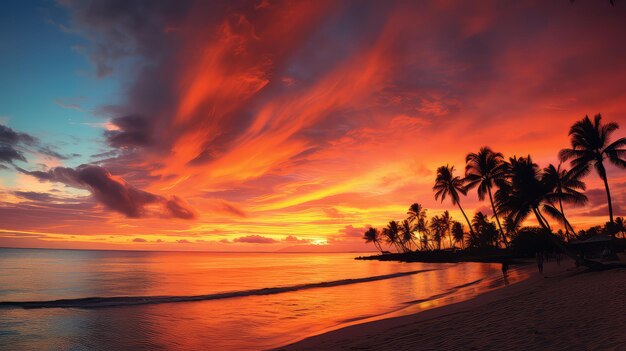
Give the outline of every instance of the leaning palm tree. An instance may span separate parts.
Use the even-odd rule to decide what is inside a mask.
[[[540,226],[543,228],[551,240],[564,252],[570,257],[578,262],[589,267],[596,267],[602,265],[596,262],[592,262],[578,256],[565,247],[561,241],[553,234],[547,221],[541,212],[542,209],[548,213],[558,213],[559,211],[553,206],[549,200],[550,188],[543,183],[540,178],[540,174],[538,165],[532,162],[531,156],[518,158],[516,157],[511,158],[508,167],[508,181],[501,185],[495,196],[497,207],[507,218],[511,222],[510,226],[515,226],[519,225],[529,216],[531,212],[534,213]]]
[[[390,221],[387,226],[383,229],[382,233],[385,238],[387,243],[396,247],[396,250],[399,252],[406,251],[404,247],[401,244],[399,236],[399,229],[398,222],[394,221]]]
[[[617,123],[611,122],[604,124],[601,121],[601,115],[597,114],[593,121],[587,116],[573,124],[569,132],[571,139],[571,148],[561,150],[559,154],[561,161],[571,160],[572,170],[577,174],[583,176],[589,173],[591,169],[590,166],[593,166],[604,183],[605,189],[607,194],[607,198],[610,222],[614,224],[611,196],[604,161],[606,160],[620,168],[626,168],[626,138],[623,137],[609,144],[611,136],[619,127]]]
[[[492,193],[492,188],[498,184],[503,182],[506,176],[506,166],[504,162],[504,158],[501,153],[492,151],[490,148],[485,146],[480,149],[478,153],[469,153],[466,157],[465,179],[467,189],[477,188],[478,197],[482,202],[485,198],[485,194],[489,196],[490,203],[498,226],[503,244],[508,247],[507,238],[502,228],[495,206]]]
[[[467,222],[471,233],[473,233],[470,222],[463,209],[460,203],[460,195],[458,194],[466,195],[467,191],[464,185],[464,181],[459,177],[453,175],[454,170],[454,166],[442,166],[437,169],[437,174],[435,184],[433,188],[435,192],[435,198],[437,201],[440,197],[442,203],[448,195],[450,197],[453,204],[458,206]]]
[[[528,216],[531,212],[534,213],[540,226],[546,230],[551,231],[549,224],[541,212],[541,206],[550,206],[548,199],[549,189],[541,180],[538,166],[532,160],[530,156],[517,158],[515,157],[511,158],[507,166],[508,180],[500,185],[499,189],[495,195],[497,206],[501,213],[506,215],[511,222],[515,225],[521,224]]]
[[[580,180],[578,174],[570,170],[561,169],[561,163],[557,167],[551,164],[544,169],[542,175],[542,181],[550,190],[549,194],[547,195],[548,199],[559,204],[560,217],[562,218],[562,222],[565,229],[568,240],[575,232],[565,215],[563,207],[563,202],[581,205],[585,204],[588,199],[580,190],[584,191],[586,188],[585,183]]]
[[[376,228],[372,227],[369,227],[365,232],[363,236],[363,240],[364,239],[366,243],[373,243],[376,248],[382,253],[383,251],[380,243],[381,239],[380,237],[380,233]]]

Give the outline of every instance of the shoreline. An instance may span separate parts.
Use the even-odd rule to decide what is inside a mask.
[[[474,298],[408,315],[377,320],[348,326],[306,338],[272,350],[279,351],[316,350],[417,350],[461,349],[465,350],[526,349],[615,349],[626,348],[626,332],[619,329],[624,321],[623,312],[626,307],[626,290],[622,287],[626,278],[626,269],[616,269],[600,272],[588,272],[584,269],[558,268],[554,262],[546,265],[545,277],[536,272],[525,280],[481,294]]]
[[[390,253],[365,256],[357,256],[354,260],[370,260],[385,261],[408,262],[439,263],[456,263],[465,262],[488,263],[506,263],[518,265],[528,263],[530,258],[521,256],[515,255],[510,251],[502,249],[495,249],[486,251],[466,251],[462,250],[453,252],[444,250],[426,251],[418,251],[402,253]]]

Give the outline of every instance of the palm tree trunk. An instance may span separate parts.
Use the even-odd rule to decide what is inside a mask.
[[[416,249],[415,248],[416,252],[419,248],[419,245],[417,244],[413,238],[411,238],[411,242],[412,242]]]
[[[548,224],[543,218],[538,209],[533,208],[533,212],[534,212],[541,226],[548,231],[547,235],[560,250],[575,261],[589,268],[594,269],[602,269],[605,265],[599,262],[595,261],[591,261],[580,257],[576,254],[567,248],[556,236],[557,235],[552,234]]]
[[[472,227],[470,222],[463,209],[461,205],[460,206],[460,201],[458,201],[457,204],[462,213],[468,224],[469,228],[471,234],[475,235],[475,234]]]
[[[549,223],[545,217],[543,215],[539,209],[537,209],[538,214],[540,215],[547,228],[551,233],[552,231],[552,229]]]
[[[403,251],[401,246],[399,242],[397,241],[398,240],[394,241],[396,248],[397,252],[400,253]]]
[[[533,211],[535,214],[540,226],[544,229],[550,232],[551,232],[551,229],[537,208],[533,207]]]
[[[375,246],[381,253],[381,255],[383,251],[381,246],[379,242],[378,241],[374,241]]]
[[[507,246],[508,248],[508,242],[500,223],[499,219],[494,203],[491,190],[491,186],[488,186],[488,192],[492,209],[499,229],[501,234],[502,240],[506,248]]]
[[[563,215],[564,224],[568,241],[570,240],[570,231],[571,229],[572,235],[575,235],[575,231],[565,216],[562,201],[561,197],[560,195],[559,198],[559,204],[562,217]],[[561,193],[561,191],[559,189],[559,196]]]
[[[606,175],[606,171],[605,171],[603,166],[601,164],[602,170],[603,168],[604,177],[602,177],[605,187],[607,195],[609,214],[611,224],[614,224],[613,213],[612,203],[611,198],[608,181],[608,179]]]

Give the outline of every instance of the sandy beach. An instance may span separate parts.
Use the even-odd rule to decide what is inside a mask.
[[[586,272],[582,269],[575,269],[568,263],[559,268],[553,263],[549,263],[543,276],[537,273],[527,280],[485,294],[473,299],[407,316],[388,319],[352,326],[311,337],[278,349],[287,351],[304,350],[540,350],[626,350],[626,283],[626,269],[617,269],[601,272]]]

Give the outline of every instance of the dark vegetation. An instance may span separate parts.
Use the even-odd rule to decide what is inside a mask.
[[[370,259],[433,262],[457,262],[461,261],[502,262],[518,258],[532,257],[536,252],[558,252],[566,254],[580,264],[594,268],[600,267],[601,263],[589,259],[584,247],[604,245],[613,252],[623,251],[626,246],[626,224],[623,218],[614,216],[609,183],[606,167],[609,163],[620,169],[626,169],[626,138],[622,137],[612,142],[612,134],[620,128],[616,122],[603,123],[599,114],[592,119],[586,116],[572,125],[569,132],[571,147],[559,151],[560,164],[556,165],[551,164],[542,169],[532,159],[530,155],[520,157],[514,156],[507,159],[500,153],[486,147],[467,155],[464,176],[455,175],[455,167],[447,165],[438,168],[433,190],[435,199],[443,201],[449,199],[452,205],[458,207],[463,217],[461,221],[454,220],[448,212],[428,218],[426,209],[418,203],[414,203],[409,207],[406,218],[400,221],[390,221],[383,229],[369,228],[364,234],[364,240],[376,246],[382,255],[359,258]],[[586,186],[582,179],[594,172],[603,182],[607,199],[608,223],[576,231],[566,216],[566,207],[583,205],[589,202],[585,194]],[[463,196],[473,190],[477,192],[479,200],[487,201],[493,212],[492,218],[479,211],[469,218],[462,206]],[[531,218],[537,222],[537,226],[522,226]],[[595,244],[580,243],[594,238]],[[562,228],[557,231],[553,227],[556,223]],[[564,167],[569,161],[570,170]]]

